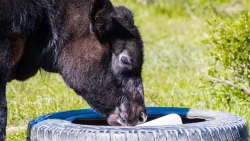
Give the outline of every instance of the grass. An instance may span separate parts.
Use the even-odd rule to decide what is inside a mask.
[[[177,16],[178,14],[166,14],[166,12],[159,10],[154,5],[147,5],[140,2],[130,1],[115,0],[114,3],[125,5],[135,12],[135,20],[142,34],[145,44],[145,63],[143,69],[143,77],[144,81],[146,106],[164,106],[187,107],[218,110],[235,113],[250,120],[250,114],[248,109],[250,106],[250,98],[242,94],[234,95],[228,95],[225,93],[216,93],[210,90],[209,87],[202,78],[207,75],[208,64],[211,59],[209,55],[209,50],[211,47],[200,42],[207,37],[206,18],[200,17],[192,18],[192,16]],[[29,120],[35,117],[48,113],[89,107],[83,99],[75,94],[72,90],[67,87],[60,76],[56,74],[49,74],[44,72],[40,72],[35,76],[24,82],[20,82],[14,81],[8,84],[7,88],[8,108],[8,116],[7,141],[24,141],[26,137],[26,128]]]

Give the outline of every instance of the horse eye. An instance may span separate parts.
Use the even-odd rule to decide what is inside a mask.
[[[130,62],[128,57],[124,56],[121,57],[121,62],[123,62],[125,64],[129,64]]]

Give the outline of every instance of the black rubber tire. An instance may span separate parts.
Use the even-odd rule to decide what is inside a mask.
[[[96,126],[73,124],[71,121],[77,118],[103,118],[101,115],[90,109],[77,110],[55,113],[42,116],[30,121],[28,129],[27,141],[247,141],[248,135],[248,125],[246,119],[233,114],[215,111],[186,108],[157,107],[147,107],[149,116],[156,115],[165,115],[175,113],[181,116],[189,119],[200,118],[204,119],[207,121],[180,125],[164,126],[138,127],[125,127],[103,126]]]

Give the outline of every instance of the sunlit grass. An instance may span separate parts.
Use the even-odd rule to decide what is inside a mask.
[[[8,106],[8,125],[7,132],[8,136],[7,140],[12,141],[25,140],[26,128],[29,120],[35,117],[48,113],[59,111],[77,109],[89,107],[81,97],[76,95],[72,90],[67,87],[60,76],[55,74],[43,74],[46,72],[42,72],[33,77],[27,81],[21,82],[14,81],[8,84],[7,90]]]
[[[188,17],[170,17],[163,13],[157,11],[154,6],[149,6],[139,3],[135,4],[131,1],[115,0],[116,3],[125,5],[134,11],[137,24],[142,34],[145,44],[145,63],[143,69],[143,74],[146,102],[146,106],[166,106],[187,107],[218,110],[235,113],[250,120],[250,114],[248,110],[250,106],[250,98],[246,96],[242,95],[238,97],[234,95],[230,96],[230,102],[228,102],[228,95],[224,94],[213,94],[207,87],[202,78],[207,75],[208,63],[210,59],[208,49],[211,47],[200,43],[207,36],[206,33],[207,32],[205,18],[201,18],[197,21]],[[9,115],[8,116],[8,127],[7,131],[8,135],[7,141],[24,141],[26,136],[26,128],[28,121],[35,117],[52,112],[76,109],[88,107],[85,101],[66,86],[60,75],[46,73],[42,72],[25,82],[20,82],[14,81],[8,84],[7,90]]]

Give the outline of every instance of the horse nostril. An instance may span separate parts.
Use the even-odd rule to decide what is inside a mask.
[[[147,115],[143,112],[142,111],[139,115],[138,120],[140,123],[144,123],[147,119]]]
[[[137,79],[135,83],[136,87],[141,87],[142,83],[142,80],[141,79]]]

